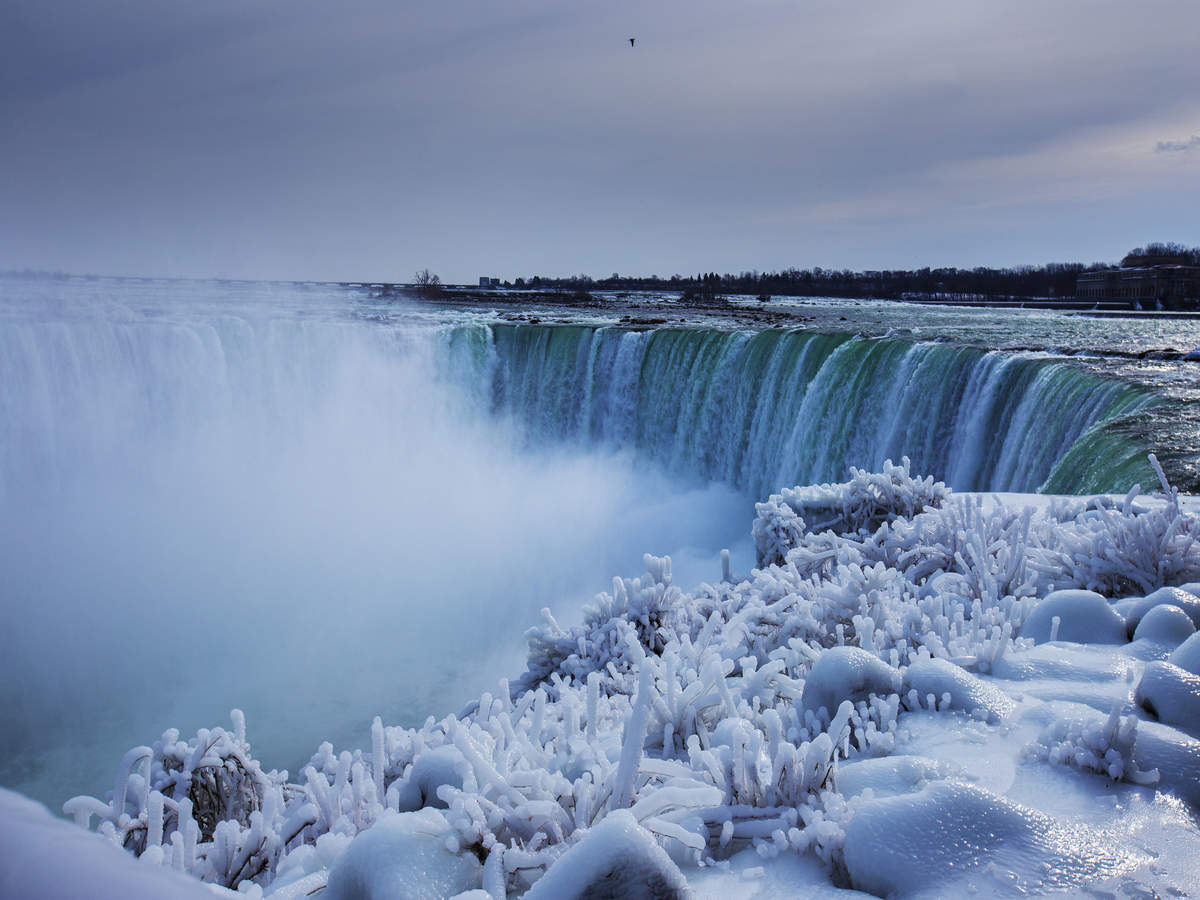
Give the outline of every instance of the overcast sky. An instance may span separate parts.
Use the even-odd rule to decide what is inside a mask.
[[[0,269],[25,267],[109,274],[404,280],[425,266],[451,281],[535,274],[660,274],[820,266],[842,268],[999,265],[1113,258],[1151,239],[1200,244],[1200,5],[1196,0],[511,0],[205,0],[3,0],[0,17]]]

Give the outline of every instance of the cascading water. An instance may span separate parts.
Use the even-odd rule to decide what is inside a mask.
[[[413,309],[357,305],[345,291],[295,286],[14,281],[0,282],[0,587],[7,616],[6,676],[0,688],[0,781],[55,803],[74,791],[101,792],[114,760],[133,742],[153,740],[163,727],[210,725],[236,704],[248,711],[264,758],[285,766],[303,760],[320,739],[359,743],[373,714],[413,723],[519,669],[521,633],[545,604],[562,614],[608,584],[609,575],[634,572],[644,551],[673,554],[680,582],[690,553],[696,580],[716,578],[718,549],[731,545],[739,569],[753,559],[744,530],[750,499],[796,483],[844,478],[849,464],[870,467],[902,455],[957,488],[1105,490],[1150,483],[1139,444],[1104,424],[1155,403],[1155,396],[1062,361],[935,344],[812,333],[471,324],[472,314],[437,311],[432,329]],[[650,462],[646,473],[613,447]],[[470,673],[457,664],[463,654],[480,662]]]
[[[1142,446],[1107,426],[1118,418],[1154,405],[1158,398],[1121,381],[1099,377],[1074,364],[1043,356],[992,352],[964,346],[773,330],[751,333],[679,328],[642,331],[611,327],[494,325],[455,329],[444,339],[442,369],[488,386],[494,407],[522,421],[532,442],[563,440],[636,447],[645,457],[670,468],[721,480],[759,497],[785,486],[844,478],[849,465],[877,469],[886,458],[910,457],[915,471],[932,474],[958,490],[1089,492],[1126,490],[1136,481],[1154,483]]]

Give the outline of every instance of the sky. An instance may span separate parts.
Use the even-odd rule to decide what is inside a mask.
[[[4,0],[0,15],[0,268],[86,273],[204,277],[408,281],[424,267],[453,283],[489,276],[655,274],[821,267],[854,269],[1029,264],[1117,259],[1133,246],[1157,240],[1200,245],[1200,4],[1193,0],[653,0],[437,0],[209,0],[200,4],[151,0]]]

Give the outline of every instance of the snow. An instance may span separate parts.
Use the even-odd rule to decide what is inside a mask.
[[[487,691],[460,712],[412,729],[373,723],[362,750],[321,745],[296,776],[266,767],[251,754],[245,717],[235,710],[231,728],[202,729],[186,741],[174,730],[124,756],[108,796],[73,798],[66,807],[86,828],[71,833],[120,860],[119,846],[141,857],[138,871],[183,870],[197,879],[265,897],[454,896],[488,897],[653,896],[834,896],[848,887],[884,897],[1009,896],[1042,891],[1172,895],[1200,881],[1200,680],[1197,635],[1189,636],[1188,592],[1159,590],[1200,579],[1200,525],[1171,492],[1160,501],[959,497],[899,465],[879,475],[854,471],[851,482],[778,494],[758,509],[755,535],[770,534],[762,566],[741,577],[713,564],[720,581],[686,592],[674,583],[671,559],[647,555],[644,576],[616,579],[575,624],[563,626],[549,613],[529,634],[526,672]],[[34,841],[28,868],[44,879],[57,858],[53,841]],[[1131,629],[1116,606],[1140,613]]]
[[[955,896],[974,879],[989,888],[1017,892],[1059,891],[1132,866],[1130,860],[1105,848],[1099,834],[1085,841],[1060,829],[1050,818],[977,787],[952,783],[937,783],[914,794],[871,801],[860,808],[845,830],[845,864],[852,887],[881,896]]]
[[[1169,663],[1155,661],[1148,663],[1136,692],[1136,700],[1151,716],[1162,722],[1174,725],[1191,736],[1200,738],[1200,676]]]
[[[1060,640],[1081,643],[1123,643],[1127,640],[1125,619],[1098,593],[1088,590],[1059,590],[1049,594],[1038,603],[1021,629],[1021,636],[1031,638],[1037,643]]]
[[[213,900],[214,893],[195,880],[173,871],[143,864],[98,835],[87,832],[51,815],[45,807],[14,792],[0,787],[0,896],[7,898],[38,898],[42,900],[77,900],[82,897],[98,900],[161,900],[164,896],[186,900]]]
[[[446,841],[453,841],[451,829],[444,816],[434,809],[426,808],[419,811],[386,815],[352,841],[330,871],[327,887],[321,896],[330,900],[434,900],[480,888],[483,867],[473,855],[450,850]]]
[[[1162,587],[1142,598],[1131,601],[1126,609],[1122,611],[1131,632],[1137,627],[1143,617],[1151,610],[1160,606],[1173,606],[1185,612],[1195,628],[1200,628],[1200,597],[1184,588],[1172,587]]]
[[[640,897],[672,900],[686,898],[689,893],[687,883],[681,872],[657,843],[651,833],[640,826],[631,813],[618,810],[585,834],[580,841],[556,862],[526,895],[529,900],[582,900],[599,897]]]
[[[1166,645],[1174,648],[1186,641],[1196,630],[1191,618],[1184,610],[1176,606],[1161,603],[1149,609],[1141,618],[1134,629],[1133,636],[1135,641],[1146,641]]]
[[[1200,631],[1196,634],[1189,637],[1178,646],[1170,656],[1169,661],[1174,665],[1194,674],[1200,675]]]
[[[927,658],[918,660],[909,666],[903,676],[903,691],[914,690],[919,697],[933,696],[941,701],[940,709],[958,709],[991,720],[1003,719],[1011,713],[1016,704],[1000,690],[984,682],[980,678],[944,659]]]
[[[898,671],[859,647],[832,647],[823,653],[809,672],[805,682],[801,702],[802,709],[814,712],[824,709],[829,715],[838,711],[842,703],[863,700],[871,694],[886,696],[899,692],[903,678]]]

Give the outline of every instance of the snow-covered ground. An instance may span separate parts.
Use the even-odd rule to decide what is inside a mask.
[[[562,627],[550,617],[530,633],[527,670],[456,714],[412,730],[376,722],[358,750],[321,746],[299,774],[267,770],[251,753],[244,716],[185,740],[175,731],[124,756],[108,797],[72,799],[65,811],[101,834],[95,838],[9,793],[0,797],[5,896],[75,896],[89,879],[119,897],[189,896],[175,869],[252,896],[341,898],[646,896],[779,897],[865,894],[902,897],[1013,896],[1046,893],[1111,897],[1186,896],[1200,880],[1200,527],[1191,498],[1051,498],[1020,495],[960,495],[890,464],[877,475],[854,471],[850,482],[784,491],[759,504],[753,528],[759,566],[685,593],[673,584],[671,560],[647,556],[645,576],[617,580],[575,626]],[[105,842],[131,850],[125,862]]]

